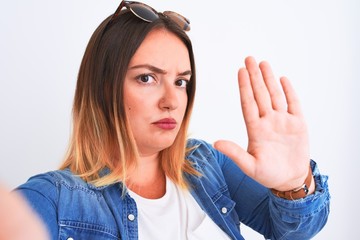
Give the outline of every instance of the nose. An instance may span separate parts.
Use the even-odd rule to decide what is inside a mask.
[[[164,84],[162,91],[161,97],[159,101],[159,107],[163,110],[168,111],[175,110],[178,106],[179,101],[178,98],[175,85],[168,84]]]

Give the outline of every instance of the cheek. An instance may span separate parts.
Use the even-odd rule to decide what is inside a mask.
[[[131,119],[133,119],[135,114],[139,111],[138,107],[139,105],[140,104],[135,101],[133,100],[135,99],[131,99],[131,101],[127,100],[124,101],[124,105],[127,116]]]
[[[188,100],[188,96],[186,95],[184,96],[183,97],[181,102],[181,104],[182,102],[181,107],[183,114],[185,114],[187,108]]]
[[[129,119],[133,118],[134,111],[136,111],[136,107],[137,105],[133,95],[130,93],[126,93],[124,96],[124,107],[126,114]]]
[[[142,100],[141,99],[136,93],[135,91],[131,91],[134,89],[128,87],[125,92],[124,97],[124,106],[127,112],[128,111],[132,111],[137,108],[136,107],[140,105]]]
[[[126,94],[124,98],[124,105],[126,113],[129,119],[133,121],[136,121],[136,119],[142,118],[146,116],[146,114],[151,108],[149,99],[144,97],[144,95],[130,94]]]

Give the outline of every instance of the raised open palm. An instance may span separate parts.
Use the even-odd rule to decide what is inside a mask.
[[[274,188],[281,191],[285,191],[293,189],[302,185],[307,175],[309,167],[309,149],[307,128],[300,107],[299,101],[288,79],[285,77],[280,78],[281,87],[274,77],[270,65],[266,62],[262,62],[258,65],[253,57],[247,57],[245,60],[245,67],[239,70],[238,77],[241,104],[248,135],[248,146],[247,151],[242,148],[233,142],[221,140],[214,144],[215,148],[227,155],[249,176],[268,188]]]

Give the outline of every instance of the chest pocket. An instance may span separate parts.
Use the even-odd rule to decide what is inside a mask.
[[[59,240],[121,240],[119,233],[115,230],[109,228],[105,226],[87,223],[70,221],[63,221],[59,223]]]

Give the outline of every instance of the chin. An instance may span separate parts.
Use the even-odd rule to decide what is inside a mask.
[[[167,140],[160,141],[162,142],[159,144],[159,145],[161,149],[162,150],[163,150],[170,147],[174,144],[175,138]]]
[[[156,146],[153,146],[159,150],[157,151],[161,151],[172,146],[173,145],[175,141],[175,137],[170,138],[169,136],[169,138],[165,138],[159,139],[159,141],[154,140],[152,144],[156,144]]]

